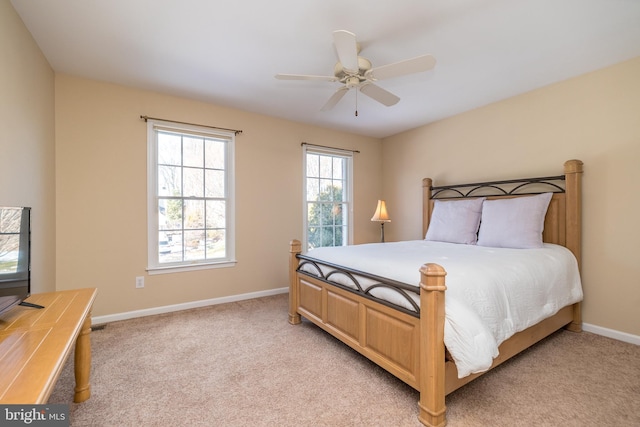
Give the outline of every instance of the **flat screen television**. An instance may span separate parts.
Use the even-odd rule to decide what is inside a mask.
[[[1,313],[22,302],[30,295],[30,287],[31,233],[30,229],[31,207],[0,207],[0,313]]]

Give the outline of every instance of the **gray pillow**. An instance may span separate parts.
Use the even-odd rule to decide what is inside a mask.
[[[485,198],[472,199],[444,201],[438,200],[434,200],[434,207],[425,240],[467,244],[475,244],[477,240],[477,235],[482,209],[482,205]]]
[[[510,248],[539,248],[543,246],[542,235],[544,227],[544,220],[553,193],[544,193],[538,195],[505,199],[487,200],[483,203],[481,221],[478,236],[477,245],[482,246]]]

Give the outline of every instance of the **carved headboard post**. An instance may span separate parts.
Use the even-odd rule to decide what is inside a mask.
[[[581,203],[583,162],[579,160],[568,160],[564,165],[565,178],[566,228],[566,241],[565,246],[572,251],[577,261],[579,270],[581,266]],[[573,321],[566,328],[571,331],[578,332],[582,331],[581,302],[573,304]]]
[[[432,188],[432,178],[424,178],[422,182],[423,188],[423,192],[422,221],[422,234],[421,238],[424,239],[430,220],[432,208],[431,198],[432,194],[431,188]]]
[[[582,184],[583,162],[579,160],[569,160],[564,163],[566,202],[566,228],[567,232],[566,239],[566,247],[572,251],[577,260],[580,269],[581,263],[581,204]]]

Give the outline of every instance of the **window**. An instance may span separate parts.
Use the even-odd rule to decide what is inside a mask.
[[[179,270],[228,266],[235,264],[234,237],[234,134],[191,125],[176,124],[148,119],[148,268],[150,272],[170,272]]]
[[[304,229],[304,247],[308,249],[326,246],[343,246],[352,242],[352,152],[312,146],[305,144],[303,152],[304,164]]]

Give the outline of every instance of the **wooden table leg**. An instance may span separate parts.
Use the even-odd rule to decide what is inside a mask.
[[[91,364],[91,344],[90,340],[91,324],[91,314],[89,313],[85,319],[81,330],[76,340],[74,363],[76,385],[75,389],[74,402],[79,403],[88,399],[91,395],[91,390],[89,381]]]

